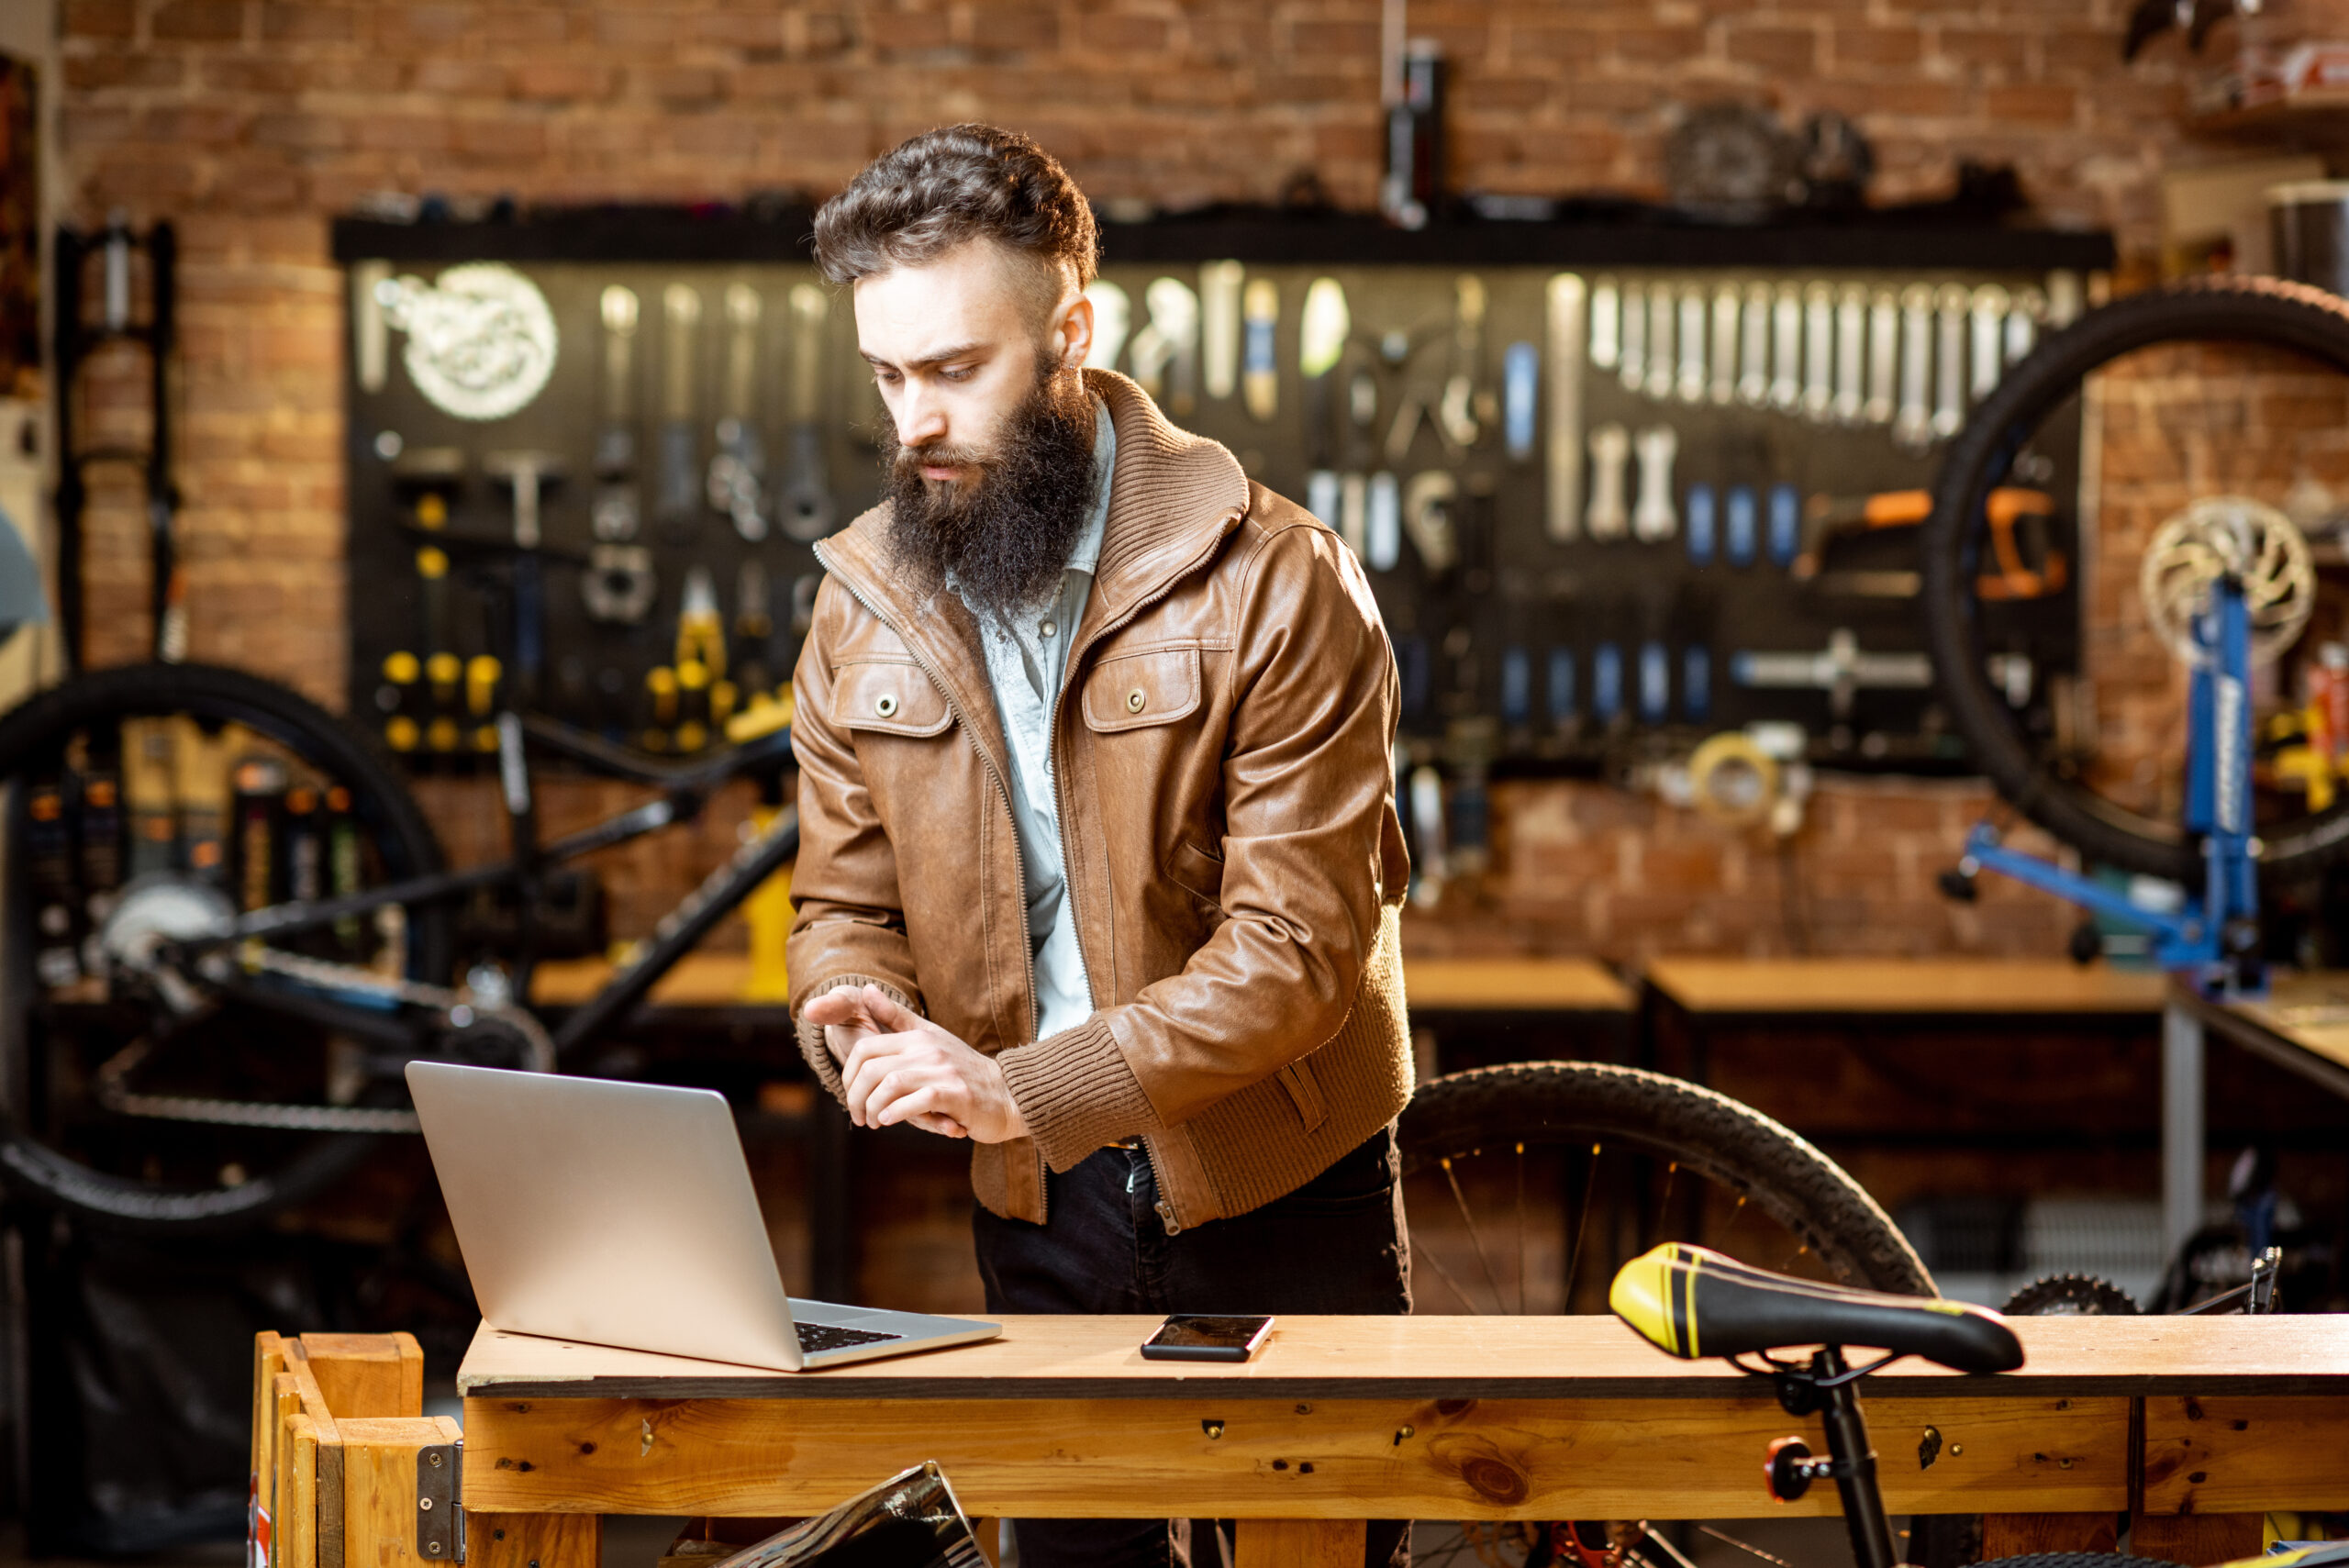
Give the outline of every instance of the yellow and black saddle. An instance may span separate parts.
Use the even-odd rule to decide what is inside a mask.
[[[1817,1344],[1878,1348],[1900,1355],[1915,1355],[1962,1373],[1987,1373],[2012,1371],[2024,1362],[2020,1342],[2002,1317],[1987,1309],[1948,1300],[1883,1294],[1796,1279],[1753,1267],[1709,1250],[1683,1243],[1664,1243],[1625,1264],[1615,1276],[1609,1297],[1611,1309],[1638,1333],[1669,1353],[1687,1359],[1724,1357]]]

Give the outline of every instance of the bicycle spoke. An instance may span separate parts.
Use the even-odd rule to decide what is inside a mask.
[[[1468,1296],[1431,1248],[1415,1244],[1413,1250],[1415,1258],[1423,1258],[1471,1315],[1483,1315],[1482,1311]]]
[[[1520,1140],[1515,1143],[1514,1162],[1516,1184],[1516,1256],[1519,1315],[1525,1315],[1527,1311],[1527,1283],[1528,1273],[1526,1262],[1524,1144]]]
[[[1642,1533],[1640,1547],[1653,1545],[1668,1559],[1673,1568],[1695,1568],[1695,1564],[1644,1520],[1639,1526]],[[1633,1548],[1635,1553],[1640,1548]]]
[[[1792,1568],[1787,1561],[1729,1535],[1709,1525],[1700,1524],[1698,1528],[1703,1533],[1775,1566],[1775,1568]]]
[[[1798,1247],[1778,1268],[1777,1272],[1785,1273],[1792,1269],[1794,1265],[1809,1253],[1810,1248],[1807,1242]]]
[[[1594,1193],[1601,1144],[1594,1142],[1574,1235],[1569,1250],[1562,1305],[1564,1310],[1571,1310],[1573,1287]]]
[[[1459,1184],[1453,1161],[1447,1157],[1440,1162],[1457,1207],[1467,1227],[1482,1269],[1498,1308],[1506,1312],[1506,1297],[1499,1285],[1483,1238]]]
[[[1658,1198],[1655,1227],[1655,1235],[1659,1240],[1670,1239],[1667,1234],[1670,1225],[1670,1199],[1679,1167],[1678,1162],[1668,1162],[1666,1179]]]
[[[1728,1222],[1722,1228],[1717,1239],[1718,1242],[1725,1243],[1728,1238],[1735,1229],[1746,1210],[1748,1203],[1748,1195],[1740,1192]],[[1727,1251],[1726,1245],[1721,1245],[1719,1250]]]

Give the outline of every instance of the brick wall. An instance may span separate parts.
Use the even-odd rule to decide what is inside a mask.
[[[353,4],[337,0],[61,0],[66,215],[175,219],[184,243],[181,473],[193,655],[263,670],[332,702],[342,688],[340,276],[327,261],[327,219],[379,189],[546,200],[733,198],[764,187],[828,191],[902,136],[950,117],[994,117],[1038,134],[1097,198],[1271,198],[1292,172],[1313,168],[1340,202],[1367,206],[1377,176],[1376,0],[876,0]],[[1653,194],[1675,104],[1730,95],[1854,114],[1879,150],[1879,200],[1938,195],[1960,158],[2016,163],[2040,208],[2057,220],[2113,227],[2132,255],[2156,245],[2158,171],[2200,155],[2177,128],[2187,67],[2174,37],[2123,69],[2116,44],[2129,0],[1419,0],[1410,30],[1442,39],[1455,62],[1454,181],[1464,186],[1543,193],[1602,185]],[[1809,827],[1788,853],[1600,786],[1514,785],[1501,791],[1496,870],[1414,944],[1635,954],[1660,949],[2046,951],[2071,918],[2044,901],[2006,892],[1971,911],[1938,903],[1930,882],[1984,800],[1976,788],[1836,784],[1821,792]],[[142,522],[128,488],[102,488],[90,524],[91,622],[99,660],[135,658],[145,640]],[[104,382],[92,394],[100,422],[132,418],[135,388]]]

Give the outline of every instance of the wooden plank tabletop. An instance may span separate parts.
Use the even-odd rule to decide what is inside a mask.
[[[648,1000],[652,1006],[682,1008],[769,1006],[781,1010],[785,1005],[783,998],[751,1000],[745,996],[751,971],[747,954],[690,952],[654,985]],[[611,978],[615,966],[602,958],[547,962],[534,970],[530,998],[534,1005],[562,1006],[584,1004]]]
[[[2201,996],[2181,983],[2173,989],[2176,1000],[2232,1040],[2341,1095],[2349,1096],[2349,972],[2299,972],[2271,971],[2271,995],[2261,1000],[2217,1001]]]
[[[2117,970],[2102,964],[2082,967],[2065,961],[2009,961],[1960,958],[1905,959],[1736,959],[1685,957],[1656,959],[1646,966],[1645,978],[1667,997],[1690,1012],[1718,1014],[2110,1015],[2158,1014],[2165,1005],[2165,979],[2162,973]]]
[[[1235,1396],[1267,1398],[1415,1398],[1623,1399],[1752,1396],[1755,1383],[1719,1361],[1680,1362],[1649,1345],[1611,1316],[1469,1318],[1296,1317],[1282,1318],[1254,1362],[1233,1365],[1143,1361],[1136,1348],[1158,1325],[1155,1317],[1013,1316],[996,1341],[794,1374],[479,1329],[457,1377],[467,1397],[984,1399],[1142,1399],[1188,1396],[1211,1387]],[[2048,1318],[2014,1320],[2028,1357],[2022,1371],[2000,1376],[1961,1376],[1913,1360],[1877,1375],[1870,1386],[1886,1395],[1930,1386],[1935,1396],[2208,1395],[2349,1396],[2349,1315],[2260,1318]]]
[[[2349,1070],[2349,972],[2317,972],[2302,973],[2278,973],[2273,977],[2271,994],[2266,1000],[2225,1003],[2226,1010],[2266,1029],[2301,1050]]]
[[[1604,965],[1588,958],[1512,958],[1505,959],[1407,959],[1404,967],[1408,1006],[1412,1010],[1629,1013],[1634,1005],[1631,992]]]

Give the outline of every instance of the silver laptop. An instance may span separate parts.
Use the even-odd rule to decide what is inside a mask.
[[[999,1324],[787,1298],[729,1106],[718,1093],[415,1061],[406,1074],[483,1317],[497,1329],[794,1372],[992,1339]]]

